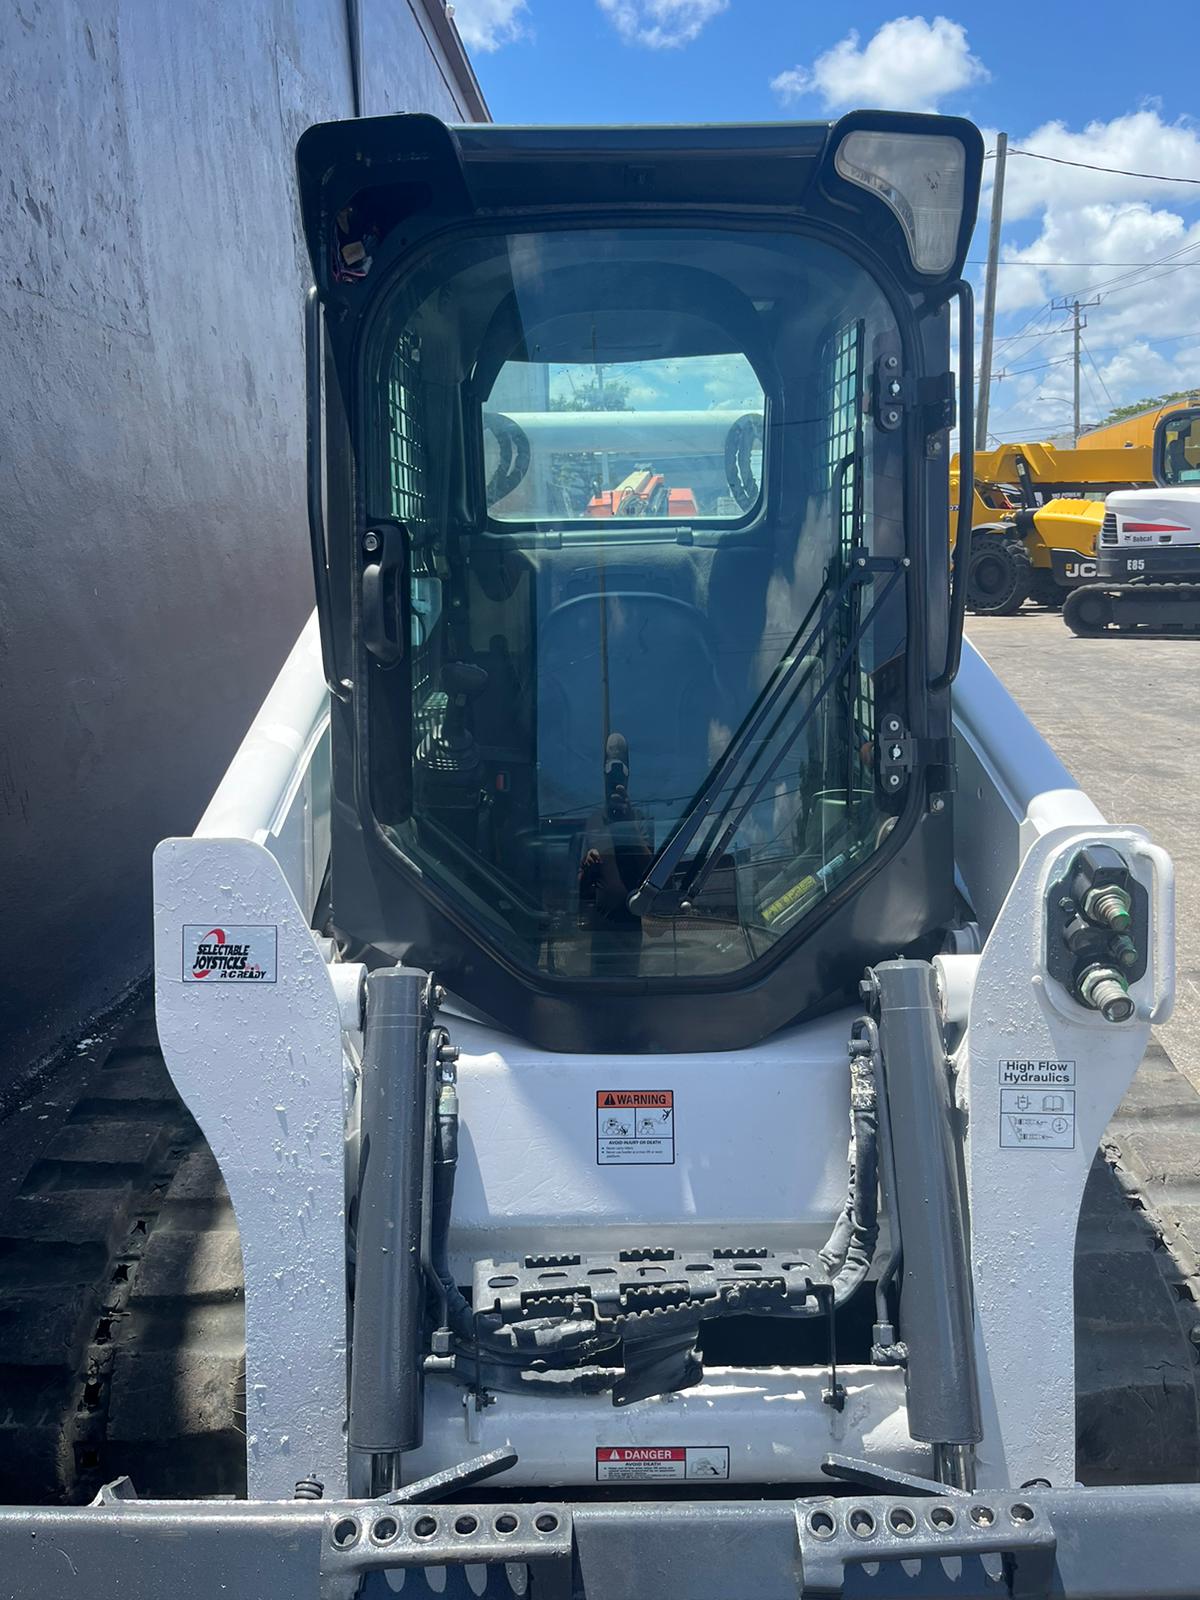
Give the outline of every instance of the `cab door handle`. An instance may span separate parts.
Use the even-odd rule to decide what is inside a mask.
[[[363,546],[365,557],[361,580],[363,638],[367,649],[382,666],[393,666],[403,658],[405,651],[405,626],[407,611],[405,584],[407,541],[404,529],[396,525],[381,524],[373,527],[364,535]]]

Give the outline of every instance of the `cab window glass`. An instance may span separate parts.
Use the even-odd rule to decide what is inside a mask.
[[[877,423],[873,376],[901,348],[895,318],[877,282],[833,247],[798,235],[648,228],[471,237],[451,244],[397,285],[375,328],[374,382],[364,401],[378,419],[367,514],[404,524],[409,652],[372,681],[369,756],[376,819],[399,853],[517,964],[568,979],[674,980],[743,969],[793,934],[882,846],[904,803],[879,774],[880,731],[890,713],[906,716],[906,615],[903,433]],[[644,889],[677,829],[688,829],[720,764],[729,763],[663,894]]]
[[[488,512],[496,521],[674,519],[737,522],[756,507],[761,485],[765,398],[759,378],[743,352],[612,362],[506,361],[481,410]]]
[[[1200,484],[1200,416],[1186,416],[1177,421],[1169,417],[1164,425],[1165,437],[1163,461],[1164,477],[1169,484]]]

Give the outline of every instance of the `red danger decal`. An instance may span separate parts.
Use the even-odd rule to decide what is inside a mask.
[[[597,1449],[597,1461],[616,1463],[638,1463],[668,1461],[685,1461],[687,1452],[681,1447],[602,1447]]]
[[[730,1476],[730,1451],[728,1446],[624,1446],[609,1445],[596,1448],[596,1480],[602,1482],[651,1482],[665,1480],[728,1480]]]

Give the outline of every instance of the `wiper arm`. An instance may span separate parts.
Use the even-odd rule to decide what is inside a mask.
[[[908,562],[872,556],[862,549],[851,551],[848,572],[810,629],[811,617],[830,587],[827,578],[779,663],[692,802],[654,858],[644,878],[628,899],[629,910],[642,917],[652,913],[698,834],[711,817],[708,836],[685,881],[672,896],[671,911],[681,909],[688,895],[698,890],[833,685],[849,665],[870,623]],[[854,589],[873,583],[875,576],[887,573],[889,578],[860,619],[836,664],[827,672],[802,715],[740,805],[737,798],[751,778],[755,764],[764,749],[769,748],[794,701],[813,676],[817,666],[812,652],[845,598]],[[716,802],[747,755],[746,769],[718,810]],[[778,714],[766,738],[758,744],[759,732],[778,709]]]

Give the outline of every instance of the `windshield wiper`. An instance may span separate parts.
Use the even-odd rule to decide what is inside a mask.
[[[847,573],[810,628],[813,614],[828,593],[831,578],[826,579],[774,671],[682,817],[652,861],[644,878],[628,899],[629,910],[640,917],[652,914],[666,894],[677,869],[707,821],[710,829],[683,882],[675,887],[664,910],[669,914],[685,908],[689,898],[697,893],[834,683],[838,681],[855,656],[867,628],[904,569],[908,560],[872,556],[859,547],[850,553]],[[808,705],[763,772],[751,782],[758,759],[772,744],[796,699],[811,680],[819,664],[813,652],[844,600],[855,588],[863,588],[885,573],[888,577],[858,621],[836,664],[823,676]],[[719,808],[718,801],[741,765],[746,767]],[[774,722],[761,742],[757,736],[774,715]],[[737,798],[749,783],[751,787],[743,800]]]

